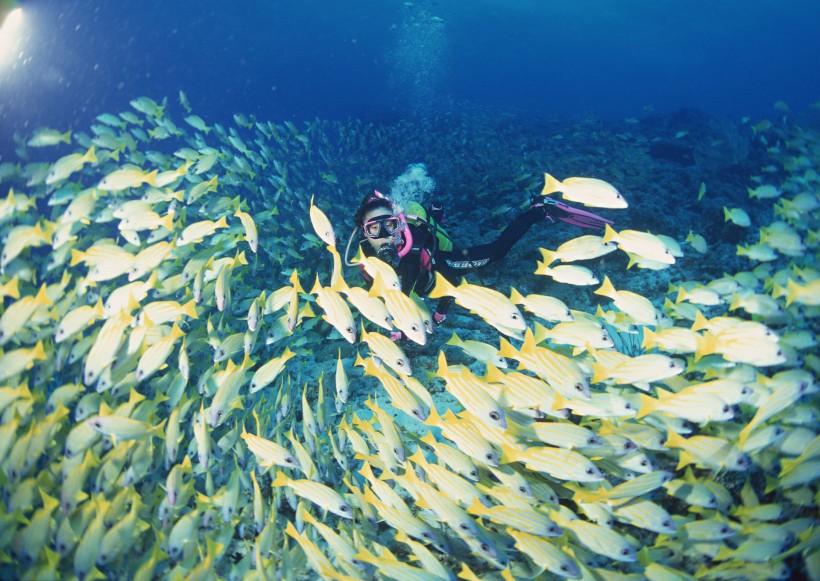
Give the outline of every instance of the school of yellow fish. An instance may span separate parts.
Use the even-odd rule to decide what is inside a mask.
[[[438,279],[431,297],[447,296],[499,333],[497,346],[433,327],[425,301],[401,293],[394,271],[376,258],[356,258],[375,281],[370,291],[361,288],[356,271],[346,278],[338,250],[345,242],[324,211],[322,189],[339,183],[329,165],[309,190],[291,188],[288,177],[345,142],[330,143],[322,123],[278,125],[235,115],[235,126],[206,125],[180,93],[185,123],[175,124],[165,102],[139,97],[125,113],[100,115],[91,135],[43,130],[20,142],[19,155],[70,147],[73,152],[47,162],[0,163],[0,491],[0,576],[29,578],[238,579],[528,579],[538,576],[593,580],[750,579],[820,578],[817,489],[820,472],[816,375],[820,277],[817,267],[820,135],[795,126],[767,124],[758,134],[789,177],[780,184],[750,184],[749,196],[771,200],[773,214],[754,245],[737,247],[750,269],[710,281],[680,280],[663,299],[616,288],[605,273],[574,264],[620,250],[640,269],[669,269],[683,253],[679,242],[659,234],[607,227],[603,236],[584,235],[542,252],[536,272],[563,284],[594,285],[603,305],[596,313],[578,312],[554,297]],[[558,179],[546,173],[543,195],[560,195],[576,204],[625,210],[626,201],[610,184],[589,178]],[[412,354],[435,340],[434,365],[417,365]],[[724,208],[725,219],[742,228],[752,224],[744,210]],[[692,231],[686,242],[697,252],[709,251],[705,238]],[[409,344],[394,343],[385,334],[401,329]],[[264,195],[251,200],[243,194],[250,182]],[[633,353],[622,345],[640,341]]]

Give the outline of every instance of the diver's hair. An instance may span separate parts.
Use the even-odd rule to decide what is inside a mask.
[[[375,208],[383,208],[390,212],[395,212],[394,206],[391,200],[386,197],[378,197],[371,193],[364,196],[359,207],[354,215],[354,220],[356,227],[361,227],[363,223],[363,216],[369,211]]]

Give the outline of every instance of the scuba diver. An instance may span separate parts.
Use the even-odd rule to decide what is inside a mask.
[[[410,202],[402,210],[388,197],[376,191],[364,197],[354,216],[355,228],[348,242],[345,257],[346,265],[351,266],[357,263],[349,261],[351,247],[355,241],[365,256],[376,256],[393,267],[401,282],[401,290],[408,295],[413,291],[420,296],[426,296],[435,285],[435,271],[455,285],[458,277],[501,260],[534,223],[546,221],[552,223],[557,219],[583,228],[600,229],[613,222],[592,213],[578,209],[546,196],[537,196],[526,210],[513,219],[494,241],[464,249],[457,248],[440,224],[443,211],[441,204],[433,200],[426,211],[418,202]],[[432,319],[437,326],[444,322],[453,297],[440,297]],[[363,276],[369,286],[373,281],[359,264]],[[401,338],[400,332],[394,330],[392,339]]]

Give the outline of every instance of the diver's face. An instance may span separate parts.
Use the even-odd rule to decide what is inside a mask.
[[[383,227],[381,231],[382,236],[377,238],[366,237],[367,241],[376,252],[385,245],[393,243],[394,237],[390,235],[389,236]],[[376,207],[366,212],[363,217],[363,224],[366,224],[371,221],[378,218],[383,218],[393,216],[391,212],[385,208],[381,207]]]

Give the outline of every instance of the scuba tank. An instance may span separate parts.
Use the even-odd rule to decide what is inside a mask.
[[[405,212],[407,222],[415,226],[426,226],[436,237],[436,243],[438,248],[444,251],[451,251],[453,248],[453,242],[447,233],[440,225],[440,220],[443,214],[443,206],[435,201],[431,203],[430,211],[426,210],[418,202],[411,202],[406,205]]]

